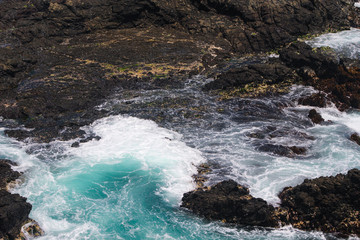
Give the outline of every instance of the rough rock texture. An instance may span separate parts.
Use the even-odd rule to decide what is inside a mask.
[[[17,194],[12,194],[4,190],[0,190],[0,235],[8,237],[13,240],[20,232],[21,227],[27,220],[32,207],[31,204],[27,203],[25,198]]]
[[[360,60],[339,59],[335,52],[329,48],[313,48],[303,42],[293,42],[279,51],[280,59],[273,59],[265,60],[261,63],[247,63],[242,66],[236,66],[219,74],[214,81],[208,84],[203,88],[206,90],[215,90],[221,94],[227,96],[248,96],[248,92],[255,92],[254,96],[262,95],[274,92],[279,93],[288,90],[285,88],[293,83],[300,83],[311,86],[320,91],[320,92],[309,97],[300,99],[298,103],[313,106],[324,107],[329,101],[334,102],[337,107],[341,110],[345,110],[351,108],[360,108]]]
[[[80,136],[79,127],[90,123],[95,119],[105,116],[107,112],[94,110],[94,106],[98,105],[118,88],[142,88],[146,89],[176,87],[182,79],[197,73],[209,73],[232,57],[248,53],[267,51],[294,40],[300,35],[323,32],[332,29],[341,29],[359,23],[353,0],[318,0],[314,1],[302,0],[293,1],[277,0],[272,2],[236,0],[141,0],[137,1],[123,0],[91,0],[87,1],[73,0],[2,0],[0,4],[0,85],[0,116],[19,120],[22,125],[35,129],[29,132],[23,131],[7,132],[8,135],[22,139],[34,136],[36,141],[47,142],[57,138],[64,140]],[[263,67],[270,68],[269,81],[277,83],[283,79],[274,79],[274,74],[279,74],[287,79],[290,69],[275,63],[267,67],[259,66],[250,67],[251,74],[261,76]]]
[[[312,122],[316,124],[320,124],[320,123],[324,122],[324,120],[320,114],[314,109],[311,109],[309,112],[308,116],[311,120]]]
[[[295,187],[286,187],[279,195],[281,206],[275,209],[260,198],[254,198],[250,195],[248,189],[231,180],[219,183],[214,186],[206,188],[200,188],[191,192],[185,193],[182,200],[182,207],[188,208],[193,212],[208,219],[215,220],[224,220],[225,222],[249,225],[276,227],[291,224],[295,227],[304,230],[312,230],[342,234],[342,236],[348,236],[354,234],[360,237],[360,170],[356,169],[352,169],[345,175],[340,173],[334,177],[322,177],[311,180],[306,179],[303,183]]]
[[[288,67],[297,68],[297,73],[305,84],[310,85],[328,94],[328,98],[335,103],[340,110],[344,110],[350,108],[360,108],[360,87],[359,83],[360,75],[360,60],[340,59],[340,62],[334,51],[329,48],[316,48],[314,49],[304,43],[295,43],[280,51],[280,58]]]
[[[19,236],[21,228],[26,222],[34,220],[29,219],[29,214],[32,208],[31,204],[26,202],[26,198],[22,197],[18,194],[12,194],[6,191],[6,185],[11,182],[16,180],[20,175],[20,173],[12,170],[11,167],[14,163],[8,160],[0,159],[0,238],[9,239],[13,239]]]
[[[346,235],[355,234],[360,237],[360,170],[354,169],[345,174],[339,174],[334,177],[322,177],[311,180],[306,180],[301,184],[295,187],[285,188],[279,195],[281,202],[281,208],[288,210],[288,220],[294,227],[306,230],[314,230],[334,233],[339,232]]]
[[[228,223],[234,223],[255,226],[275,226],[277,225],[272,216],[274,208],[266,203],[266,201],[258,198],[254,198],[250,195],[248,189],[238,184],[235,181],[229,180],[217,184],[209,189],[200,189],[190,192],[184,194],[181,206],[190,209],[195,213],[205,217],[205,218],[213,220],[221,220]]]
[[[298,101],[299,104],[304,105],[316,107],[326,107],[327,103],[327,100],[325,94],[321,93],[315,93],[310,96],[302,98],[301,97]]]
[[[20,174],[20,173],[11,169],[11,164],[13,164],[12,162],[8,160],[0,159],[0,189],[6,189],[7,184],[14,181],[19,178]]]

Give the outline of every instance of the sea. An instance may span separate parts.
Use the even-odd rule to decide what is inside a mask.
[[[33,207],[30,216],[38,222],[46,233],[38,240],[103,239],[268,239],[337,239],[330,234],[302,231],[287,225],[279,229],[228,225],[221,222],[205,220],[180,207],[182,195],[196,187],[192,176],[197,173],[197,166],[202,163],[210,164],[212,170],[205,185],[211,185],[226,179],[233,179],[249,188],[253,196],[262,198],[276,207],[279,203],[278,193],[285,187],[300,184],[305,179],[344,173],[353,168],[360,168],[360,146],[349,140],[350,135],[356,132],[360,134],[360,112],[356,110],[340,112],[330,102],[326,108],[317,109],[327,122],[321,125],[313,125],[307,117],[310,107],[299,105],[297,99],[315,92],[314,88],[296,85],[292,86],[289,93],[281,96],[264,97],[259,99],[230,99],[226,101],[218,101],[217,97],[203,92],[200,88],[212,80],[200,75],[188,80],[182,88],[168,90],[158,89],[140,91],[125,100],[120,91],[97,108],[113,112],[111,116],[100,119],[82,128],[87,134],[101,136],[100,140],[93,140],[79,145],[78,149],[70,146],[77,140],[65,141],[55,141],[48,144],[21,142],[9,138],[4,134],[5,124],[0,125],[0,158],[10,159],[18,164],[14,169],[23,172],[19,184],[10,191],[26,197]],[[360,59],[360,29],[352,29],[341,32],[325,34],[307,42],[314,47],[329,46],[345,57]],[[188,118],[181,113],[187,110],[179,104],[170,105],[165,109],[166,120],[158,123],[142,118],[145,113],[158,114],[165,112],[150,104],[158,101],[169,102],[190,101],[192,117]],[[264,145],[302,146],[308,149],[306,154],[288,157],[261,150]],[[127,105],[137,110],[132,113],[122,111]]]

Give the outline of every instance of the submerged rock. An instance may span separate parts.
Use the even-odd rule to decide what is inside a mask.
[[[190,209],[195,213],[205,217],[205,218],[213,220],[220,220],[229,223],[235,223],[244,225],[259,226],[272,227],[277,226],[277,222],[273,219],[272,215],[274,212],[274,207],[270,206],[262,199],[252,197],[247,188],[237,184],[234,180],[228,180],[217,184],[208,189],[200,189],[190,192],[184,194],[181,206]]]
[[[293,157],[296,155],[300,155],[305,154],[307,150],[306,149],[305,147],[293,146],[288,146],[272,144],[264,144],[258,148],[258,150],[266,152],[270,152],[280,156]]]

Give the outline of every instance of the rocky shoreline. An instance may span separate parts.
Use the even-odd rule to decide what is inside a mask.
[[[49,142],[53,140],[66,140],[81,138],[73,147],[90,140],[99,140],[98,136],[88,136],[79,128],[113,112],[94,108],[121,89],[125,98],[132,94],[132,90],[175,89],[184,85],[184,80],[196,74],[202,74],[216,79],[203,87],[205,93],[218,96],[222,100],[245,97],[260,97],[285,93],[294,82],[310,86],[322,92],[298,101],[302,104],[322,108],[329,102],[333,102],[341,110],[360,107],[360,64],[358,60],[339,59],[330,48],[312,48],[296,39],[327,32],[359,27],[360,22],[359,9],[354,7],[354,1],[339,0],[295,1],[291,2],[279,0],[270,3],[256,0],[248,1],[189,0],[173,1],[166,0],[118,1],[30,0],[2,0],[0,6],[0,117],[15,120],[14,128],[5,130],[6,135],[22,141]],[[282,192],[284,206],[278,211],[261,199],[253,198],[246,189],[233,182],[224,182],[208,191],[215,191],[216,200],[226,205],[229,212],[236,206],[238,213],[237,217],[216,215],[212,212],[219,203],[213,202],[205,206],[201,195],[197,201],[203,205],[193,208],[184,201],[183,205],[206,217],[235,223],[274,227],[278,225],[273,216],[276,211],[283,221],[305,230],[339,231],[345,234],[359,234],[359,226],[352,222],[359,222],[358,210],[347,206],[349,220],[330,220],[321,226],[315,221],[322,212],[304,212],[296,207],[316,202],[315,209],[322,204],[312,200],[313,196],[302,198],[294,205],[291,200],[295,194],[303,196],[302,187],[307,184],[317,185],[320,180],[316,179]],[[2,199],[16,198],[22,212],[16,224],[9,219],[3,220],[13,225],[2,230],[4,237],[14,238],[20,231],[20,226],[28,217],[31,207],[24,198],[2,190]],[[261,150],[291,157],[305,153],[307,149],[296,146],[266,146]],[[334,178],[342,184],[351,185],[357,170],[351,170],[346,176],[340,175]],[[313,111],[308,114],[315,124],[322,123],[321,118]],[[164,119],[157,116],[143,116],[159,123]],[[270,52],[277,52],[280,58],[267,58]],[[17,173],[11,172],[9,179],[18,178]],[[251,220],[244,220],[238,216],[249,215]],[[207,208],[209,212],[203,215],[201,208]],[[350,138],[358,143],[358,135]],[[201,194],[203,190],[196,190],[193,194]],[[224,195],[229,195],[230,199],[223,200]],[[184,199],[194,195],[185,194]],[[23,125],[27,130],[19,129]],[[260,215],[256,209],[262,209]]]
[[[287,187],[278,194],[281,201],[279,208],[267,204],[262,198],[255,198],[249,194],[249,190],[245,187],[238,184],[234,180],[223,181],[211,187],[201,188],[184,194],[182,201],[182,207],[189,209],[196,214],[211,220],[217,220],[228,223],[233,223],[244,225],[267,227],[279,227],[291,224],[293,227],[309,231],[314,230],[329,233],[333,233],[340,237],[348,237],[351,235],[360,236],[360,228],[359,224],[360,216],[359,212],[360,210],[359,200],[360,194],[360,170],[356,169],[352,169],[346,174],[339,174],[334,177],[322,177],[311,180],[307,179],[301,184],[295,187]]]

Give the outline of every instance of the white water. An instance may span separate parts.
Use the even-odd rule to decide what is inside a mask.
[[[360,59],[360,29],[352,28],[352,29],[336,33],[330,33],[319,36],[314,39],[306,42],[314,47],[320,47],[327,46],[332,48],[336,51],[341,55],[349,58]]]
[[[4,136],[0,128],[0,158],[8,158],[20,164],[14,169],[25,172],[24,183],[14,190],[27,198],[34,205],[30,216],[38,221],[47,234],[39,239],[331,239],[335,237],[316,232],[305,232],[286,227],[279,229],[247,228],[229,226],[218,222],[208,222],[178,208],[182,194],[194,188],[191,176],[196,172],[195,166],[206,160],[214,166],[208,184],[231,178],[249,187],[252,194],[274,204],[278,203],[277,195],[282,188],[299,184],[305,179],[344,173],[353,168],[360,168],[360,147],[348,139],[353,132],[360,132],[360,113],[355,111],[346,113],[340,112],[332,107],[317,109],[325,119],[333,123],[313,126],[306,116],[310,108],[294,103],[298,97],[312,93],[314,89],[294,86],[290,94],[279,97],[249,100],[230,101],[222,105],[213,97],[206,95],[199,89],[206,79],[198,78],[190,81],[186,88],[175,91],[158,90],[142,92],[133,100],[134,105],[163,99],[167,101],[179,97],[191,100],[194,108],[206,106],[203,116],[196,121],[185,119],[178,113],[185,110],[171,106],[167,113],[173,119],[164,125],[174,131],[161,128],[151,121],[119,115],[98,120],[84,129],[89,133],[100,136],[101,140],[82,143],[79,148],[70,148],[72,142],[54,142],[49,145],[19,143]],[[332,46],[338,51],[348,56],[357,57],[359,44],[355,44],[359,38],[359,30],[353,29],[342,33],[325,35],[313,40],[319,46]],[[258,150],[264,144],[296,145],[308,148],[306,155],[289,158]],[[102,106],[114,111],[126,102],[115,99]],[[248,134],[260,134],[262,138],[251,138]],[[316,140],[308,140],[307,135],[313,136]]]

